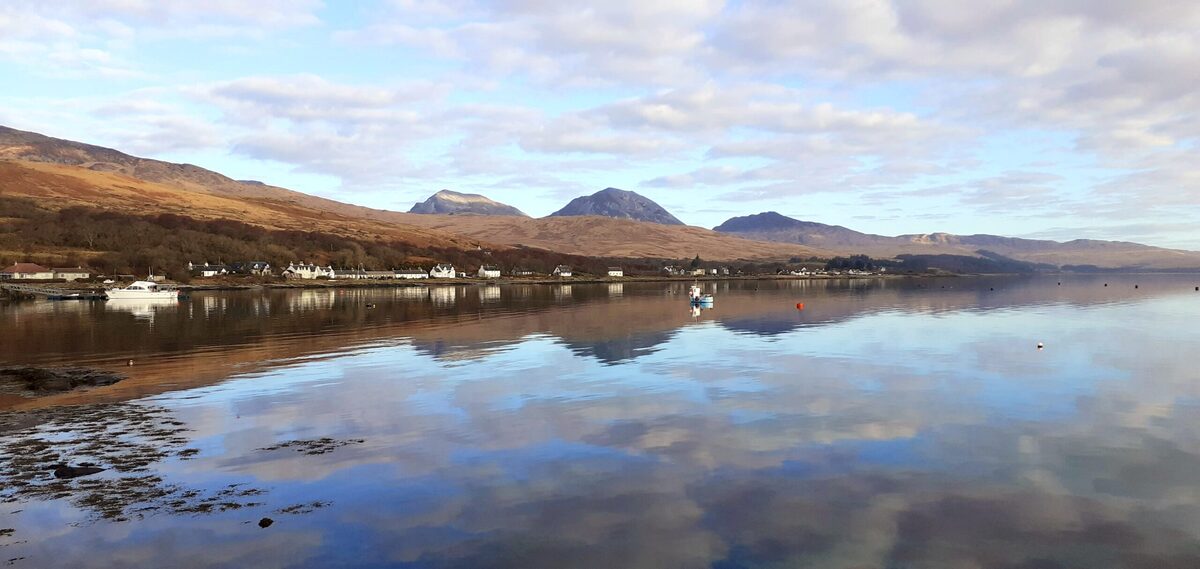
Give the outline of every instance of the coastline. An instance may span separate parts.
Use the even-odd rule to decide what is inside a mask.
[[[235,279],[198,279],[191,283],[174,285],[185,291],[224,291],[278,289],[331,289],[419,287],[461,285],[465,286],[512,285],[522,284],[537,285],[600,284],[635,283],[759,281],[790,280],[848,280],[955,277],[964,275],[950,274],[910,275],[902,274],[872,274],[868,275],[764,275],[671,277],[663,276],[587,277],[553,278],[549,277],[484,279],[472,277],[450,279],[320,280],[268,281],[259,279],[252,282],[239,282]],[[98,286],[94,283],[37,283],[38,286],[72,292],[89,291],[102,291],[107,286]]]

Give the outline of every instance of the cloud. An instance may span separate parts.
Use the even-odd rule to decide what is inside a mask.
[[[1161,0],[1134,3],[1028,0],[972,5],[946,0],[743,2],[660,0],[570,3],[523,0],[434,2],[403,0],[356,6],[274,0],[251,5],[225,0],[203,4],[106,0],[53,3],[14,2],[0,6],[0,59],[14,62],[30,76],[75,81],[100,79],[173,90],[191,102],[171,112],[120,115],[118,129],[134,150],[208,148],[223,143],[237,157],[272,160],[341,179],[346,194],[413,185],[496,187],[531,175],[597,188],[618,183],[696,193],[725,205],[819,193],[895,206],[906,196],[923,195],[922,207],[955,203],[964,219],[1010,218],[1026,232],[1037,231],[1022,208],[1040,215],[1081,215],[1137,223],[1161,220],[1166,211],[1195,216],[1200,188],[1190,158],[1200,141],[1200,92],[1192,86],[1200,60],[1200,5]],[[198,39],[215,48],[254,54],[252,68],[198,60],[179,70],[153,57],[155,49],[192,48]],[[1046,172],[1062,178],[1018,188],[1007,172]],[[1022,191],[1055,195],[1052,201],[1018,197]],[[554,209],[544,202],[518,204],[530,211]],[[217,137],[203,125],[215,120],[225,132]],[[170,128],[181,128],[183,143],[165,135]],[[816,215],[838,215],[829,204]]]

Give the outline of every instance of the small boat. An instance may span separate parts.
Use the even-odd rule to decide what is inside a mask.
[[[714,296],[711,294],[704,294],[698,285],[692,285],[689,290],[689,301],[694,305],[709,307],[711,307],[714,302]]]
[[[109,300],[124,300],[128,299],[145,300],[178,299],[180,290],[172,287],[165,287],[150,281],[136,281],[124,288],[115,288],[104,291]]]

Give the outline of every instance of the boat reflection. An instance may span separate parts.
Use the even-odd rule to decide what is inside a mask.
[[[153,321],[160,312],[174,312],[179,310],[180,301],[174,298],[162,298],[158,299],[111,299],[104,302],[104,308],[108,311],[130,313],[135,319]]]

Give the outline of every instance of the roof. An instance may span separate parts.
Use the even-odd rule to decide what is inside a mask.
[[[620,267],[608,267],[608,270],[613,271],[620,271],[623,269]]]
[[[16,263],[0,272],[7,273],[34,273],[49,272],[52,270],[33,263]]]
[[[86,272],[90,273],[90,269],[85,268],[81,267],[66,267],[64,268],[53,268],[52,271],[57,272]]]

